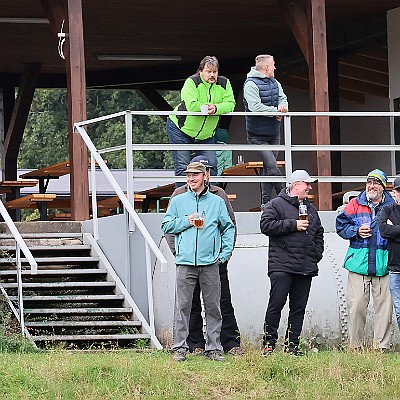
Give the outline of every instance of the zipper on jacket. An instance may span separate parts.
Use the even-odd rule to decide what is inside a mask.
[[[196,229],[196,235],[195,252],[195,265],[197,268],[197,257],[198,243],[198,239],[199,229],[198,228],[194,228]],[[196,194],[196,204],[197,202],[196,209],[197,214],[199,211],[199,196],[198,199]]]
[[[204,120],[200,129],[197,134],[194,138],[197,138],[199,136],[203,129],[207,118],[208,116],[208,115],[204,117]],[[211,89],[213,85],[214,84],[211,84],[209,90],[209,102],[211,102]]]

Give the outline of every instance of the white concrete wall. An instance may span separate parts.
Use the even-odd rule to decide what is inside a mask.
[[[268,250],[268,238],[260,233],[259,228],[260,213],[237,213],[238,237],[234,251],[228,267],[231,288],[232,300],[241,334],[253,343],[259,345],[262,335],[263,323],[268,300],[270,284],[267,274]],[[309,301],[307,305],[302,337],[314,344],[319,343],[329,345],[347,343],[347,313],[345,299],[347,272],[341,265],[348,247],[348,243],[339,237],[334,231],[336,212],[320,212],[321,219],[325,229],[325,250],[323,259],[319,264],[319,275],[313,279]],[[168,267],[165,272],[161,272],[160,266],[156,264],[153,279],[155,317],[157,336],[167,344],[171,341],[175,279],[175,268],[174,259],[165,241],[161,240],[160,248],[168,261]],[[279,332],[282,337],[285,333],[288,310],[287,304],[283,311]],[[366,337],[371,337],[372,329],[372,312],[370,308],[366,331]],[[394,338],[394,344],[399,342],[397,327],[393,326]]]

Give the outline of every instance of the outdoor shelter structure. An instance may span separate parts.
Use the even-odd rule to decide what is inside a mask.
[[[386,35],[386,12],[400,6],[399,0],[263,0],[239,1],[235,0],[205,1],[197,3],[180,1],[165,3],[153,0],[137,2],[126,0],[114,2],[102,0],[0,0],[0,132],[3,138],[3,176],[10,181],[17,178],[17,157],[35,88],[68,88],[69,134],[71,169],[71,210],[73,220],[85,220],[89,215],[87,171],[87,154],[80,137],[72,131],[73,123],[86,119],[86,88],[135,88],[154,109],[165,110],[171,109],[157,90],[164,89],[180,89],[185,78],[195,71],[201,58],[206,55],[216,55],[220,62],[221,73],[231,79],[235,93],[241,89],[245,75],[257,54],[268,53],[274,55],[279,73],[279,79],[285,86],[310,90],[312,111],[338,111],[340,97],[359,103],[365,102],[365,95],[370,94],[387,98],[389,86]],[[335,118],[315,117],[312,122],[312,144],[340,144],[340,125]],[[329,152],[318,152],[315,157],[315,175],[341,175],[340,155],[331,158]],[[321,211],[331,209],[331,184],[320,184],[316,204]]]

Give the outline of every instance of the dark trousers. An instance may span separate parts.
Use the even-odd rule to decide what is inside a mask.
[[[219,267],[221,287],[221,298],[220,303],[222,318],[222,324],[220,340],[224,350],[224,352],[228,352],[231,348],[240,346],[240,336],[232,304],[228,277],[227,262],[223,262]],[[187,343],[191,351],[197,348],[205,348],[205,341],[203,331],[203,319],[201,314],[202,310],[200,296],[200,286],[197,284],[194,291],[189,326],[189,335],[187,339]]]
[[[270,277],[271,285],[269,301],[265,318],[263,346],[269,345],[274,347],[278,339],[278,330],[281,316],[281,312],[289,295],[289,309],[288,324],[285,337],[285,344],[298,346],[302,329],[305,311],[311,286],[311,276],[305,276],[297,274],[293,274],[282,272],[271,272]]]

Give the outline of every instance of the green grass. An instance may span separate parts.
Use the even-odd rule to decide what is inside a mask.
[[[131,351],[87,352],[83,353],[60,351],[29,353],[4,353],[0,355],[0,399],[58,399],[62,400],[121,399],[396,399],[400,398],[400,353],[383,354],[372,352],[359,353],[331,351],[310,354],[306,357],[295,357],[279,352],[263,359],[257,351],[250,349],[241,357],[227,356],[224,363],[212,362],[200,357],[189,356],[185,362],[175,363],[168,352],[149,351],[137,352]]]

